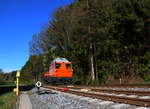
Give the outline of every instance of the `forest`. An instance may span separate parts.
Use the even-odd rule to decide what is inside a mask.
[[[50,16],[51,18],[47,24],[39,33],[33,34],[32,39],[29,43],[30,56],[28,60],[21,70],[22,80],[26,81],[36,79],[40,77],[42,78],[43,73],[47,72],[50,63],[54,58],[61,57],[65,58],[72,62],[74,71],[74,77],[73,82],[76,83],[77,82],[81,84],[102,84],[109,83],[113,80],[117,80],[122,79],[124,83],[128,83],[128,79],[124,79],[127,78],[132,79],[130,78],[138,77],[144,82],[150,81],[150,0],[75,0],[73,3],[60,7]]]
[[[14,71],[7,73],[3,71],[4,70],[0,68],[0,85],[13,84],[15,84],[16,76],[16,71]]]

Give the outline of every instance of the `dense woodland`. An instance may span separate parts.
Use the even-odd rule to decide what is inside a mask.
[[[82,84],[90,84],[92,83],[97,84],[106,83],[110,78],[117,79],[121,78],[139,76],[145,81],[150,81],[150,0],[75,0],[72,4],[64,6],[59,8],[54,12],[45,28],[44,28],[38,33],[33,35],[29,45],[30,52],[30,56],[28,60],[21,70],[22,75],[22,79],[27,81],[33,79],[33,77],[36,79],[44,73],[48,71],[48,67],[50,63],[54,58],[59,57],[63,57],[68,59],[73,63],[74,75],[74,82],[78,82]]]

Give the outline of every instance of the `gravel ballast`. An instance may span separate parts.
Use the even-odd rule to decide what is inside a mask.
[[[50,93],[45,93],[38,95],[37,91],[34,87],[29,93],[29,95],[32,106],[33,109],[132,109],[141,108],[143,107],[138,107],[126,104],[116,103],[114,103],[110,101],[105,101],[97,99],[93,99],[88,97],[84,97],[75,95],[62,92],[56,91],[54,92],[57,92],[52,94]],[[44,88],[43,88],[40,90],[48,90]],[[150,109],[150,108],[146,108],[144,107],[142,108],[149,109]]]

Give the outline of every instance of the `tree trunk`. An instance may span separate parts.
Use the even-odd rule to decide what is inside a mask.
[[[96,51],[96,48],[95,41],[93,38],[90,45],[91,53],[91,58],[90,56],[91,64],[91,70],[92,74],[91,72],[92,76],[92,80],[98,80],[98,75],[96,65],[96,53],[95,55]]]
[[[98,75],[96,62],[96,42],[94,38],[93,42],[94,40],[93,45],[93,54],[94,66],[95,78],[97,81],[98,79]]]
[[[95,79],[95,72],[94,63],[94,59],[93,48],[93,44],[92,43],[90,44],[91,54],[90,58],[91,64],[91,73],[92,81],[96,80]]]

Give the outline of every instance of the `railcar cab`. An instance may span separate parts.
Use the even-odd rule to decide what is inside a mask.
[[[72,71],[72,66],[71,62],[70,62],[65,59],[64,58],[62,62],[62,58],[61,61],[57,59],[57,60],[54,61],[52,65],[53,67],[50,68],[50,74],[54,76],[52,77],[72,77],[72,73],[73,69]]]
[[[60,81],[62,82],[66,81],[70,81],[72,78],[73,74],[72,63],[67,60],[68,59],[62,58],[58,58],[54,59],[51,63],[49,68],[49,72],[45,74],[44,73],[44,77],[50,82],[52,82],[55,81],[53,82]]]

